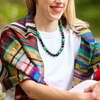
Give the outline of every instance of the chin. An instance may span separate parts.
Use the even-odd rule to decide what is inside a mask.
[[[60,16],[54,16],[50,19],[54,20],[58,20],[62,17]]]

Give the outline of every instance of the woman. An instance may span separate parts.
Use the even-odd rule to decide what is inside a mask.
[[[100,100],[100,83],[98,80],[100,79],[100,43],[97,42],[92,35],[92,34],[88,28],[88,25],[84,22],[76,18],[74,4],[74,0],[25,0],[28,11],[29,14],[24,18],[12,23],[8,26],[4,28],[1,35],[0,44],[0,54],[2,65],[0,76],[0,79],[2,83],[4,91],[8,94],[6,96],[6,100],[28,100],[32,99],[41,100],[57,100],[55,99],[64,100]],[[98,81],[98,82],[86,89],[85,88],[85,93],[69,92],[70,89],[81,82],[89,79]]]

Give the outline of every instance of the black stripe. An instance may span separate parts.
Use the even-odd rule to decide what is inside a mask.
[[[12,63],[15,57],[22,49],[22,47],[20,47],[20,48],[16,53],[11,60],[10,65]]]
[[[13,26],[17,27],[23,31],[26,32],[28,31],[24,28],[23,28],[20,26],[13,24],[12,24],[9,26]]]
[[[43,62],[43,61],[35,59],[36,58],[30,58],[29,56],[29,59],[34,60],[39,62]]]
[[[2,66],[4,65],[0,66],[1,67],[0,76],[1,77],[4,70],[4,66]]]
[[[20,83],[19,71],[20,70],[17,70],[17,74],[18,82]]]
[[[32,35],[36,36],[36,34],[32,32],[28,32],[24,35],[27,36],[30,34],[34,34]]]
[[[3,65],[2,64],[2,68],[0,72],[0,78],[2,76],[5,66]],[[3,74],[3,77],[4,79],[7,74],[7,70],[5,68],[6,72],[4,76]],[[5,63],[5,62],[4,61],[4,63]],[[0,67],[1,67],[1,66],[0,65]],[[1,80],[0,79],[0,81],[1,81]]]
[[[36,28],[37,27],[27,26],[26,29],[30,28],[31,29],[35,31],[37,31]]]

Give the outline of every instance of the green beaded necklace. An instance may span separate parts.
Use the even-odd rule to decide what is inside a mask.
[[[61,54],[62,50],[63,52],[64,47],[65,39],[62,27],[60,23],[59,22],[60,33],[61,31],[62,38],[61,42],[62,42],[61,46],[59,50],[56,54],[52,54],[47,48],[44,44],[38,31],[37,30],[36,28],[36,34],[44,50],[50,55],[54,57],[59,56],[57,55]]]

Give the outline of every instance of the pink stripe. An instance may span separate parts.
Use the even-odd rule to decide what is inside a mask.
[[[31,62],[31,64],[27,69],[25,73],[28,75],[29,75],[34,67],[34,66]]]
[[[30,79],[30,76],[29,78],[26,74],[23,79],[25,80],[26,79]]]
[[[44,68],[42,67],[38,67],[36,68],[40,71],[38,72],[44,72]]]
[[[28,63],[23,63],[20,68],[24,73],[25,68],[26,70],[27,64]]]
[[[27,56],[25,54],[19,61],[16,67],[16,68],[20,69],[20,67],[25,60],[26,58],[27,60]]]
[[[28,58],[23,62],[23,63],[20,68],[24,73],[26,68],[26,67],[30,65],[30,62]]]
[[[86,37],[85,40],[95,39],[94,38],[93,36],[92,36],[90,37]]]
[[[81,36],[91,35],[91,33],[87,33],[89,34],[84,34]]]

